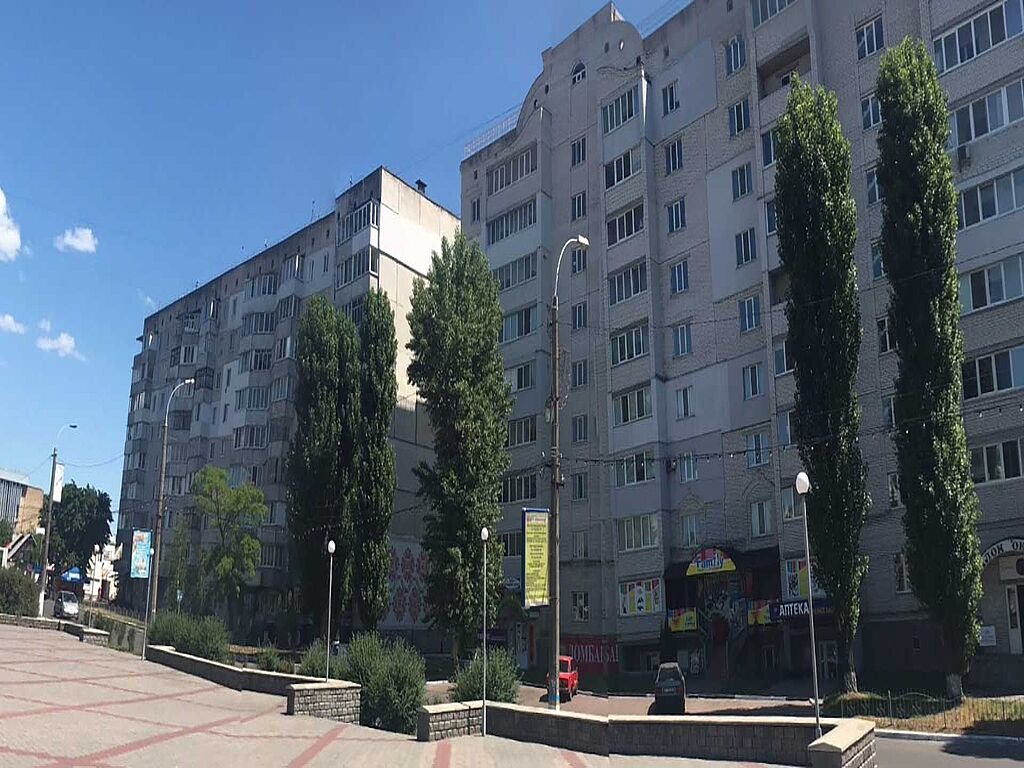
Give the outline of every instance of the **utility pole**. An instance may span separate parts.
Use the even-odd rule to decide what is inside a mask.
[[[38,607],[38,616],[43,617],[45,598],[48,564],[48,554],[52,524],[52,510],[55,491],[57,468],[57,443],[61,434],[65,428],[77,429],[77,424],[67,424],[60,428],[54,442],[54,447],[52,455],[51,480],[47,502],[46,521],[43,550],[40,566],[41,570]]]

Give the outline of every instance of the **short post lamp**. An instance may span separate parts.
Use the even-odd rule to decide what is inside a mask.
[[[486,705],[487,683],[487,610],[486,606],[487,590],[487,542],[489,538],[489,529],[485,526],[481,530],[481,540],[483,544],[483,644],[483,673],[482,718],[482,735],[486,737]]]
[[[334,539],[328,541],[327,548],[329,556],[329,582],[327,620],[326,651],[326,661],[325,682],[329,681],[331,646],[331,612],[333,581],[333,556],[336,550],[336,545]]]
[[[814,706],[817,738],[821,738],[820,711],[814,621],[813,590],[813,578],[807,519],[806,495],[811,487],[808,475],[803,470],[796,475],[795,486],[803,507],[803,528],[805,548],[805,559],[808,577],[808,612],[811,653]]]

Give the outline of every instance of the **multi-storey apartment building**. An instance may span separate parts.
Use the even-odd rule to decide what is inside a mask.
[[[381,627],[392,630],[425,628],[422,575],[426,565],[420,549],[421,517],[412,468],[432,454],[432,433],[424,410],[405,373],[409,364],[407,315],[414,281],[427,274],[433,252],[440,252],[442,237],[452,237],[459,224],[456,216],[427,197],[422,181],[414,188],[382,166],[339,196],[332,211],[144,319],[140,349],[133,362],[118,536],[118,543],[131,541],[131,530],[154,527],[160,469],[162,423],[169,408],[169,433],[165,490],[166,509],[161,576],[167,576],[169,547],[179,526],[190,526],[188,561],[197,563],[201,548],[216,536],[195,513],[190,491],[195,473],[208,463],[227,469],[232,485],[249,482],[263,489],[270,515],[258,531],[263,551],[256,581],[246,595],[246,610],[250,617],[271,619],[283,596],[289,595],[286,470],[287,445],[294,432],[295,351],[299,317],[309,297],[321,293],[359,324],[365,295],[372,286],[385,290],[391,300],[396,322],[398,401],[391,428],[396,458],[397,486],[391,535],[393,552],[392,605]],[[145,604],[145,583],[131,584],[126,573],[121,573],[121,591],[137,608]],[[194,376],[196,385],[184,387],[167,403],[173,386]],[[161,606],[176,596],[164,594],[166,579],[161,582]]]
[[[857,257],[864,333],[858,390],[864,418],[861,439],[873,505],[861,542],[869,559],[857,653],[862,668],[930,671],[940,667],[937,634],[910,590],[903,555],[902,511],[892,436],[897,363],[885,320],[889,291],[877,246],[884,193],[874,175],[879,109],[874,93],[880,55],[893,41],[919,36],[935,51],[955,130],[950,149],[962,206],[958,250],[966,347],[964,414],[982,513],[979,533],[985,558],[982,644],[975,673],[1021,659],[1021,616],[1024,611],[1024,482],[1021,469],[1024,429],[1024,287],[1021,283],[1024,222],[1024,42],[1021,0],[695,0],[644,37],[609,4],[542,56],[543,67],[514,118],[469,146],[462,167],[462,228],[482,244],[498,278],[506,321],[500,341],[516,400],[508,440],[513,464],[502,494],[508,572],[518,571],[520,507],[550,504],[546,419],[551,373],[547,321],[559,249],[576,233],[588,236],[590,248],[573,250],[557,276],[564,363],[562,377],[561,614],[563,645],[595,669],[649,670],[662,652],[675,652],[688,668],[717,676],[805,671],[810,662],[800,502],[792,483],[801,466],[789,427],[795,392],[784,310],[788,279],[780,263],[775,234],[773,129],[784,110],[792,74],[837,92],[841,120],[852,151],[852,187],[859,211]],[[834,628],[826,603],[817,621],[821,672],[836,676]]]

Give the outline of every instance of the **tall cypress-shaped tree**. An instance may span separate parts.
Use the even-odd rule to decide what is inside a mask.
[[[431,564],[427,587],[428,615],[433,625],[453,636],[455,654],[474,643],[481,619],[482,525],[493,530],[501,515],[498,504],[502,475],[508,464],[506,445],[511,396],[497,342],[503,319],[496,284],[483,252],[460,232],[451,243],[443,239],[441,255],[435,254],[426,282],[416,282],[408,318],[412,335],[408,347],[414,355],[408,374],[424,399],[435,435],[435,465],[421,464],[416,470],[420,483],[419,493],[429,506],[423,542]],[[486,544],[489,548],[487,583],[489,621],[494,618],[501,575],[502,560],[499,537],[492,535]]]
[[[962,696],[961,676],[967,672],[977,643],[982,564],[976,527],[979,515],[961,411],[963,340],[960,328],[959,281],[955,263],[957,208],[950,161],[945,148],[949,132],[947,99],[930,56],[921,42],[906,40],[882,57],[876,89],[883,117],[878,143],[880,152],[877,177],[884,192],[882,258],[892,287],[889,317],[900,360],[895,403],[896,441],[901,493],[905,507],[906,555],[912,589],[940,627],[947,668],[947,686],[954,697]]]
[[[361,495],[355,527],[359,535],[359,543],[354,552],[354,572],[359,611],[364,627],[374,630],[387,611],[389,594],[388,575],[390,565],[389,528],[393,513],[395,485],[395,456],[389,437],[390,429],[397,398],[396,364],[397,346],[393,312],[386,293],[372,288],[365,300],[363,319],[360,328],[361,395],[362,425],[360,445],[361,451]]]
[[[342,513],[336,527],[329,531],[336,544],[334,586],[336,596],[333,615],[340,618],[352,595],[352,578],[354,563],[355,541],[354,524],[359,513],[360,499],[360,448],[363,438],[361,412],[361,374],[359,333],[353,321],[346,313],[338,311],[337,315],[338,325],[338,350],[339,378],[337,390],[338,437],[337,462]]]
[[[813,485],[805,500],[814,576],[829,597],[836,620],[838,659],[846,691],[857,689],[852,643],[859,622],[861,585],[867,569],[867,559],[859,552],[860,537],[870,503],[865,481],[866,470],[858,443],[860,416],[856,389],[862,331],[856,279],[855,247],[857,211],[850,189],[850,151],[838,121],[836,95],[796,81],[778,129],[778,156],[775,185],[780,257],[791,282],[786,310],[789,325],[787,343],[795,364],[796,393],[793,425],[800,455]]]

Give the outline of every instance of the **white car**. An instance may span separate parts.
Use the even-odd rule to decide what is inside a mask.
[[[54,604],[53,614],[54,618],[73,618],[77,619],[79,615],[79,606],[77,598],[73,593],[66,591],[60,591]]]

